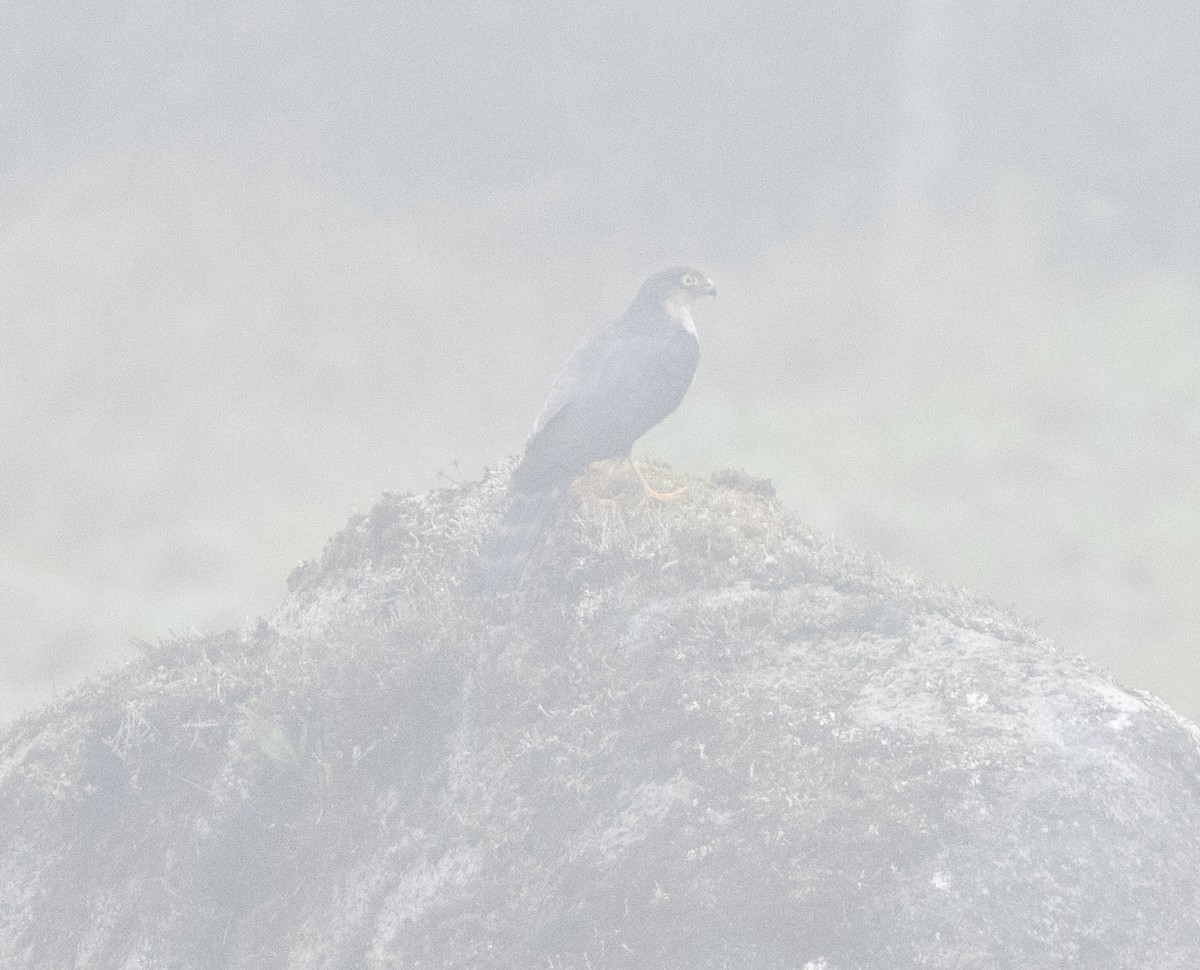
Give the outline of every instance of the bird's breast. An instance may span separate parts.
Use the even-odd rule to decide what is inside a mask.
[[[686,304],[677,305],[668,300],[663,303],[663,308],[668,318],[676,325],[694,337],[698,337],[697,330],[690,306]]]

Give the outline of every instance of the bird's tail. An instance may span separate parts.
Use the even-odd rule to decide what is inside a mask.
[[[478,563],[464,585],[470,595],[495,595],[510,592],[516,588],[523,574],[527,562],[559,504],[559,500],[565,489],[565,483],[556,482],[531,491],[509,490],[508,505],[500,525],[482,544]]]

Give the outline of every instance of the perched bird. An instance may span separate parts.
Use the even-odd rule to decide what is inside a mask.
[[[699,360],[699,345],[691,308],[698,299],[715,296],[715,287],[708,275],[689,267],[673,267],[648,278],[623,316],[593,335],[567,360],[534,424],[523,455],[510,480],[505,514],[499,529],[484,542],[476,572],[467,585],[474,593],[503,593],[516,588],[526,562],[569,483],[595,460],[629,457],[633,443],[678,407],[692,380]],[[633,465],[648,495],[660,498],[674,497],[655,492]]]

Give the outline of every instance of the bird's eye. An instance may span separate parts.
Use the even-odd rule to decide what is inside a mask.
[[[696,276],[692,274],[685,274],[681,279],[681,283],[686,286],[692,286],[696,285],[698,281]]]

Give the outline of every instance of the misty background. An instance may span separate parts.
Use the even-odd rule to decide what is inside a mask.
[[[787,506],[815,528],[1013,608],[1061,644],[1200,718],[1200,185],[1200,22],[1185,2],[618,3],[102,3],[12,2],[0,14],[0,718],[11,716],[120,661],[132,641],[241,624],[274,608],[289,570],[383,491],[420,491],[469,477],[518,450],[560,363],[589,331],[621,312],[647,274],[677,262],[695,263],[715,277],[720,298],[699,322],[702,366],[684,406],[634,450],[702,476],[729,464],[772,479]]]

